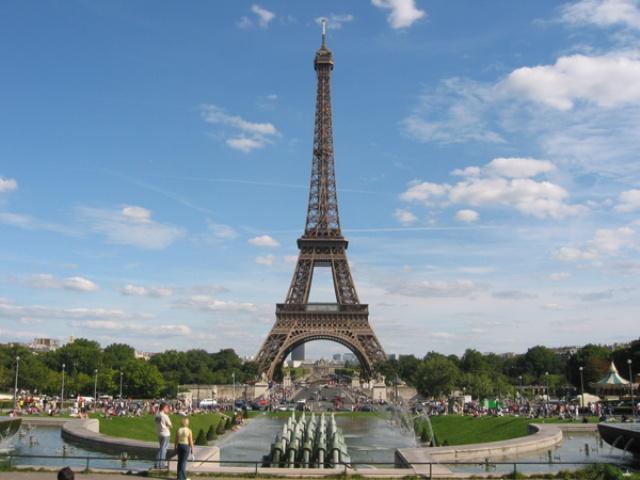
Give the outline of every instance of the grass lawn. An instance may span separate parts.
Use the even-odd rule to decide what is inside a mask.
[[[156,441],[157,439],[153,414],[140,417],[112,417],[109,419],[92,415],[93,418],[98,418],[100,422],[100,433],[110,436],[127,438],[146,441]],[[220,418],[220,414],[216,413],[210,414],[194,415],[189,417],[190,424],[195,440],[200,429],[203,429],[206,435],[210,425],[213,425],[215,430]],[[172,443],[175,437],[175,433],[183,417],[179,415],[170,415],[171,421],[173,425],[172,433],[170,438]]]
[[[532,423],[570,423],[570,422],[554,418],[546,419],[531,419],[523,417],[473,417],[467,416],[450,415],[430,417],[439,447],[446,441],[450,445],[457,445],[506,440],[524,436],[529,434],[528,425]],[[592,421],[598,421],[594,416]]]

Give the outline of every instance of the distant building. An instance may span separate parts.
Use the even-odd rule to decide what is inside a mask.
[[[35,352],[47,352],[54,351],[59,348],[61,345],[59,340],[50,338],[34,338],[31,344],[27,345],[29,349]]]
[[[334,361],[338,362],[342,361],[342,354],[338,353],[335,354],[334,353],[332,357]]]
[[[387,359],[390,360],[397,360],[399,359],[399,355],[395,353],[391,353],[387,355]]]
[[[291,354],[291,360],[295,362],[296,361],[303,361],[305,358],[305,346],[306,345],[302,344],[293,349],[293,350]]]
[[[560,355],[573,355],[577,353],[579,347],[575,346],[564,346],[560,347],[557,347],[549,349],[555,353],[555,354]]]
[[[149,352],[145,352],[136,350],[134,353],[135,358],[140,359],[147,361],[152,357],[154,356],[154,353]]]
[[[351,352],[347,352],[342,355],[342,358],[345,363],[358,363],[357,357],[352,353]]]

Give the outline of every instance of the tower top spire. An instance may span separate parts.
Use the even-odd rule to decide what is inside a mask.
[[[315,62],[314,62],[316,69],[322,64],[328,65],[332,70],[333,66],[333,62],[332,53],[326,45],[327,20],[324,17],[321,21],[322,31],[322,39],[320,48],[317,51],[315,57]]]

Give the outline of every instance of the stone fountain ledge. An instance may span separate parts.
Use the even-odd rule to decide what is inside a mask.
[[[62,425],[61,432],[62,438],[86,447],[118,453],[125,451],[129,454],[137,455],[146,458],[154,458],[158,450],[158,443],[130,439],[118,437],[112,437],[104,435],[99,432],[99,419],[73,419],[67,421]],[[194,451],[195,461],[190,463],[190,469],[197,470],[203,468],[208,469],[219,465],[220,451],[217,446],[195,446]],[[176,453],[170,448],[167,453],[170,458]]]
[[[508,440],[456,446],[440,447],[405,448],[396,450],[396,462],[398,466],[412,467],[419,473],[429,472],[429,465],[418,465],[424,462],[444,463],[451,462],[481,461],[489,458],[494,460],[501,457],[514,457],[526,453],[552,448],[561,442],[563,437],[563,432],[577,432],[594,431],[598,428],[596,424],[529,424],[531,434],[526,436]],[[439,470],[446,467],[439,465]]]

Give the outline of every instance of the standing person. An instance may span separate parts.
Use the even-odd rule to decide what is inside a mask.
[[[161,469],[167,468],[165,462],[169,441],[172,425],[171,421],[168,415],[169,409],[169,405],[163,401],[155,417],[155,424],[159,445],[159,450],[156,459],[156,468]]]
[[[187,461],[190,454],[193,450],[194,446],[192,430],[189,427],[189,419],[185,416],[181,421],[181,427],[177,430],[175,438],[175,449],[177,452],[178,457],[177,468],[177,480],[187,480],[186,474],[187,472]]]

